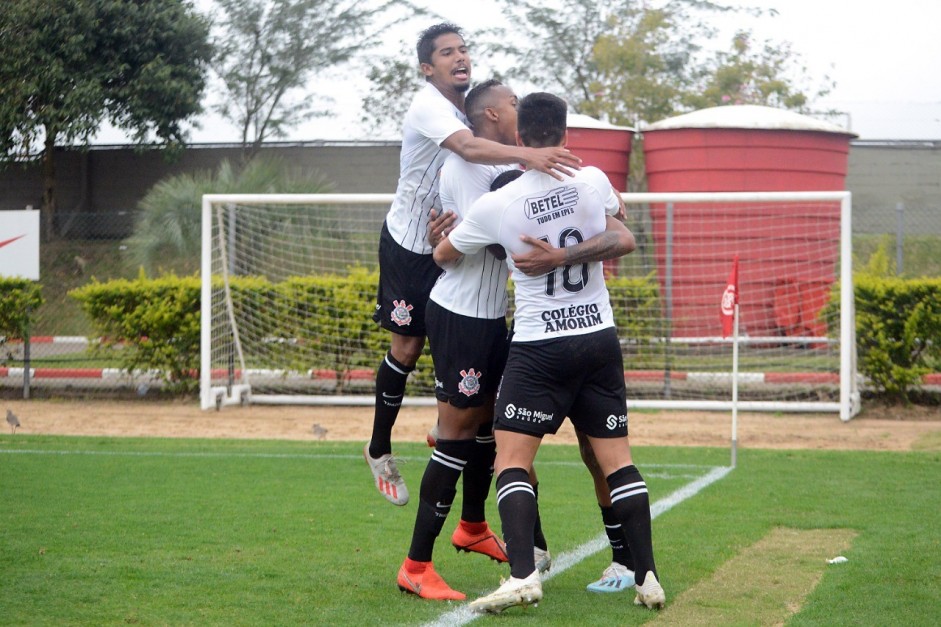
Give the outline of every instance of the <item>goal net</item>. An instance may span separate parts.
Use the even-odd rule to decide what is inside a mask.
[[[735,255],[739,257],[740,328],[736,407],[741,410],[837,412],[846,421],[858,411],[854,304],[852,286],[851,205],[849,192],[747,192],[733,193],[622,194],[628,206],[628,224],[639,242],[635,253],[604,265],[624,356],[629,407],[722,410],[732,408],[732,337],[721,337],[720,302]],[[377,254],[379,234],[391,194],[295,194],[289,195],[208,195],[203,197],[201,350],[200,395],[203,409],[237,403],[332,404],[373,404],[374,371],[388,347],[388,334],[372,321],[378,277]],[[409,382],[405,403],[434,404],[434,374],[427,348]]]

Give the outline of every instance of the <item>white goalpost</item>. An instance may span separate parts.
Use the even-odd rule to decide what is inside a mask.
[[[851,201],[849,192],[622,193],[628,208],[628,225],[638,239],[638,251],[605,267],[624,355],[629,408],[732,410],[732,341],[721,336],[719,305],[732,257],[740,256],[740,328],[735,407],[740,411],[834,412],[847,421],[859,411],[852,276]],[[378,237],[392,194],[205,195],[203,199],[200,402],[203,409],[242,403],[372,405],[374,371],[388,346],[388,335],[371,318],[375,302]],[[434,375],[427,353],[410,379],[406,403],[434,405]]]

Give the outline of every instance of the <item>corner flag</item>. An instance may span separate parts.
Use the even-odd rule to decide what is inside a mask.
[[[722,333],[723,337],[727,337],[733,333],[735,310],[735,305],[739,303],[738,280],[738,264],[739,258],[736,254],[733,260],[733,266],[729,276],[728,283],[722,295],[720,309],[722,325]]]

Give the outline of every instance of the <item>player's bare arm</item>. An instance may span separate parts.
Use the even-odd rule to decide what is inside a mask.
[[[556,248],[544,241],[521,234],[521,241],[532,246],[532,250],[512,256],[516,268],[528,276],[537,276],[545,274],[555,268],[565,265],[602,261],[617,258],[630,253],[636,248],[636,241],[631,231],[616,217],[606,215],[606,230],[581,243],[563,248]]]
[[[620,221],[624,221],[626,218],[626,205],[623,199],[620,194],[614,189],[619,206],[617,211],[614,216],[616,218]]]
[[[469,130],[462,130],[452,134],[442,142],[441,146],[456,153],[467,162],[493,165],[521,163],[529,169],[536,170],[549,174],[559,180],[563,180],[564,176],[571,176],[574,170],[580,169],[581,159],[563,147],[532,148],[506,145],[476,136]]]
[[[440,266],[444,268],[461,258],[463,254],[454,247],[446,236],[434,247],[433,257],[435,262]]]

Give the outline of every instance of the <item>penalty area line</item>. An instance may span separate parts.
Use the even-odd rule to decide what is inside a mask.
[[[651,519],[655,518],[695,495],[710,485],[722,479],[732,471],[732,467],[713,467],[708,473],[683,486],[651,505]],[[552,568],[541,580],[547,581],[605,548],[609,545],[606,535],[602,533],[572,550],[560,554],[552,559]],[[483,615],[472,612],[467,603],[441,615],[434,621],[426,623],[424,627],[454,627],[470,623]]]

